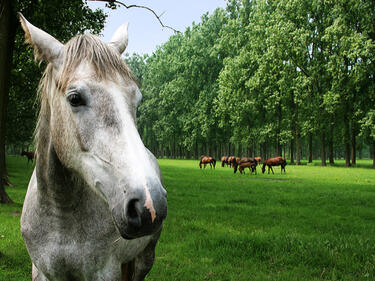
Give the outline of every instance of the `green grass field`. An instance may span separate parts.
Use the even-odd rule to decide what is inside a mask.
[[[375,170],[370,168],[371,161],[361,160],[356,168],[344,168],[341,163],[334,167],[320,167],[317,161],[314,165],[286,166],[287,175],[281,175],[279,166],[275,171],[275,175],[261,174],[259,167],[257,175],[247,175],[234,174],[232,169],[218,167],[214,170],[199,170],[198,161],[161,159],[160,162],[168,195],[168,214],[163,232],[157,247],[155,265],[146,280],[234,280],[375,280]],[[9,169],[14,186],[6,189],[16,205],[0,205],[0,280],[31,280],[31,265],[19,231],[19,215],[32,167],[26,167],[26,160],[18,157],[11,157],[9,161]]]

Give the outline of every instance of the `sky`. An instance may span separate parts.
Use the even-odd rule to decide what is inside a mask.
[[[126,50],[127,53],[150,54],[160,45],[167,41],[170,36],[174,34],[172,30],[162,27],[155,16],[149,11],[145,9],[134,8],[128,9],[122,6],[114,11],[105,7],[105,2],[95,2],[87,1],[91,9],[102,8],[108,15],[105,27],[102,33],[104,37],[100,38],[105,42],[109,42],[116,29],[125,22],[129,22],[129,36],[128,46]],[[224,8],[226,4],[225,0],[130,0],[119,0],[128,5],[132,4],[143,5],[153,9],[158,15],[163,14],[161,20],[164,25],[170,26],[179,31],[184,32],[188,26],[191,26],[193,22],[198,23],[204,13],[208,12],[211,14],[216,8],[220,7]]]

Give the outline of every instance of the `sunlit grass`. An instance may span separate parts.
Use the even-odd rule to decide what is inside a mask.
[[[286,166],[287,174],[280,175],[280,167],[276,168],[274,175],[261,174],[259,170],[257,175],[244,175],[234,174],[232,169],[218,167],[214,169],[199,170],[197,161],[160,160],[168,192],[169,212],[165,228],[160,241],[155,265],[148,280],[336,280],[370,280],[374,278],[375,235],[375,170],[364,168],[323,167],[311,165],[307,166]],[[371,161],[362,161],[361,165],[367,167],[371,166]]]
[[[160,163],[168,196],[168,214],[162,235],[157,246],[155,265],[146,280],[289,280],[375,280],[375,170],[370,168],[371,160],[361,160],[356,168],[344,168],[340,162],[334,167],[320,167],[318,160],[313,164],[298,166],[286,165],[286,175],[280,173],[280,167],[275,168],[275,175],[261,174],[259,167],[257,175],[247,175],[233,174],[233,169],[220,167],[219,162],[216,169],[199,169],[198,161],[160,159]],[[26,166],[26,159],[16,158],[10,159],[9,169],[15,186],[6,189],[17,205],[0,206],[0,280],[31,280],[31,265],[21,237],[19,233],[19,214],[31,168]]]
[[[15,203],[6,205],[0,204],[0,280],[9,281],[16,281],[31,280],[31,263],[20,232],[20,216],[28,182],[33,170],[33,165],[27,163],[27,159],[19,157],[8,157],[7,161],[10,178],[10,180],[13,185],[12,187],[7,187],[6,190],[8,194]]]

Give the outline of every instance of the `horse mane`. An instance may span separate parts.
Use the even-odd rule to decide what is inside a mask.
[[[78,35],[69,40],[65,45],[64,56],[64,60],[61,74],[59,78],[59,86],[64,90],[69,82],[72,70],[75,70],[82,62],[86,61],[90,63],[94,70],[97,77],[96,78],[100,80],[107,79],[115,79],[119,73],[121,76],[135,80],[130,70],[121,56],[118,51],[104,43],[96,36],[91,34],[84,34],[82,35]]]
[[[88,62],[91,66],[96,75],[95,79],[100,81],[105,80],[117,81],[119,75],[127,81],[132,81],[137,83],[136,79],[132,74],[129,68],[121,57],[117,50],[102,42],[97,36],[90,34],[82,34],[71,38],[64,46],[63,63],[57,76],[52,63],[48,64],[39,83],[38,90],[38,98],[40,107],[37,124],[34,134],[34,141],[37,148],[39,142],[48,141],[42,139],[44,134],[43,129],[43,125],[49,123],[49,119],[50,113],[48,92],[54,88],[59,90],[63,94],[71,80],[75,71],[82,62]]]

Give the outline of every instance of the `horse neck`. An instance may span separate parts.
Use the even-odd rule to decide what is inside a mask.
[[[46,120],[44,124],[39,124],[38,133],[38,141],[37,146],[38,156],[36,162],[36,173],[39,197],[43,202],[48,204],[57,208],[70,208],[81,200],[83,187],[83,183],[79,180],[75,178],[67,168],[63,166],[58,157],[54,148],[49,128]]]

